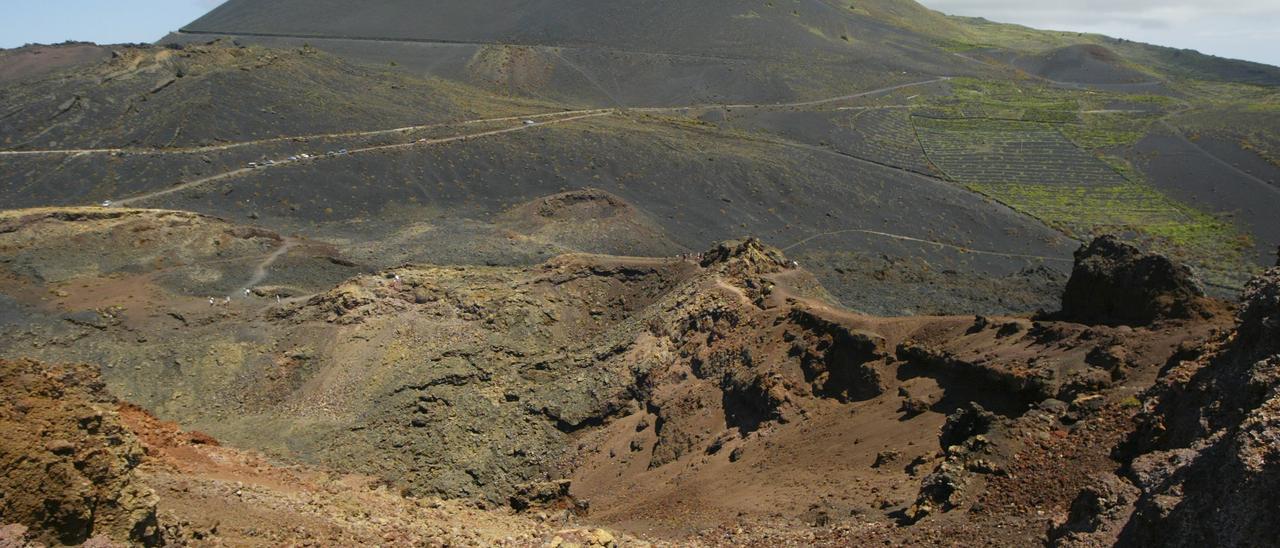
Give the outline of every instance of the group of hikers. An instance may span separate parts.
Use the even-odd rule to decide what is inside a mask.
[[[679,255],[680,260],[685,261],[693,260],[697,262],[702,262],[704,258],[704,253],[684,253]]]
[[[232,296],[227,296],[220,300],[213,297],[208,297],[209,305],[212,307],[220,305],[225,306],[229,305],[232,300]],[[251,298],[254,294],[252,290],[248,288],[243,289],[243,294],[246,299]],[[278,305],[282,302],[282,298],[279,294],[275,296]]]

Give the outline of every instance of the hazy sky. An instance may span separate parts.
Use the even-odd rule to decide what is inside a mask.
[[[925,5],[948,13],[981,16],[993,20],[1018,23],[1040,28],[1094,32],[1146,42],[1193,49],[1222,56],[1247,59],[1280,65],[1280,0],[922,0]],[[14,47],[31,42],[52,43],[70,39],[108,43],[153,41],[193,20],[221,2],[215,0],[0,0],[0,47]]]
[[[1045,29],[1095,32],[1137,41],[1190,49],[1221,56],[1258,61],[1280,66],[1280,0],[930,0],[920,0],[927,6],[950,14],[980,16],[996,21],[1017,23]]]
[[[100,43],[153,42],[197,18],[223,2],[220,0],[0,0],[0,47],[8,48],[30,43],[55,43],[67,40],[91,41]]]

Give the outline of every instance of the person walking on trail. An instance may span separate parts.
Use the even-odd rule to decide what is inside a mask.
[[[213,297],[209,297],[208,300],[209,304],[211,307],[215,306],[215,301]]]
[[[245,288],[243,291],[246,298],[248,298],[250,297],[252,292],[251,291],[249,288]]]

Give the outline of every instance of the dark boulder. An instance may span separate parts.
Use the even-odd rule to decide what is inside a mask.
[[[1222,337],[1203,357],[1175,365],[1144,397],[1143,410],[1135,419],[1138,428],[1115,452],[1121,460],[1120,474],[1107,489],[1082,492],[1073,506],[1070,519],[1051,535],[1058,545],[1175,546],[1275,546],[1280,522],[1280,444],[1280,268],[1275,268],[1250,281],[1244,292],[1237,330]],[[1124,494],[1137,492],[1136,499]]]
[[[1096,239],[1076,252],[1074,269],[1063,296],[1059,319],[1089,324],[1146,325],[1160,320],[1191,318],[1205,311],[1204,290],[1190,269],[1161,255],[1146,253],[1110,234]]]
[[[509,499],[509,504],[511,508],[519,512],[534,510],[541,510],[576,509],[583,506],[570,494],[571,480],[556,480],[552,481],[530,483],[518,487],[513,495]]]
[[[1122,478],[1112,475],[1106,475],[1095,479],[1093,483],[1080,492],[1071,504],[1066,522],[1058,525],[1050,531],[1048,546],[1085,546],[1106,544],[1101,538],[1113,538],[1118,535],[1117,529],[1123,526],[1123,518],[1126,518],[1138,494],[1138,489]]]
[[[1244,289],[1239,317],[1238,333],[1236,343],[1237,347],[1256,357],[1280,353],[1280,268],[1273,268],[1251,280]]]

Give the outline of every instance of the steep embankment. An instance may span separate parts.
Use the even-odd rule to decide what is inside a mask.
[[[1101,475],[1073,502],[1070,518],[1053,533],[1059,544],[1070,546],[1118,545],[1137,546],[1267,545],[1273,543],[1279,523],[1274,513],[1262,510],[1279,505],[1280,473],[1280,346],[1280,270],[1272,269],[1251,281],[1244,291],[1236,328],[1170,362],[1156,385],[1143,395],[1143,411],[1137,418],[1138,429],[1116,449],[1124,464],[1115,475]]]
[[[728,537],[750,544],[762,530],[794,535],[796,520],[821,525],[834,542],[876,535],[878,524],[917,523],[901,534],[920,541],[952,535],[997,535],[1014,544],[1038,538],[1090,475],[1113,467],[1104,450],[1124,427],[1125,403],[1187,339],[1207,337],[1218,316],[1158,317],[1150,325],[1109,327],[1011,318],[939,317],[883,318],[841,311],[813,276],[771,248],[751,240],[722,245],[702,254],[671,259],[565,255],[532,267],[397,267],[292,298],[260,285],[226,303],[144,280],[136,272],[78,267],[59,283],[10,270],[5,292],[20,298],[27,329],[3,334],[4,354],[104,364],[104,377],[114,393],[234,445],[384,479],[410,494],[473,498],[525,508],[550,505],[636,532],[681,539],[719,523],[737,521],[747,528]],[[110,223],[150,226],[161,220],[183,221],[133,245],[140,251],[227,232],[217,219],[151,212],[99,210],[101,217],[73,220],[30,216],[5,235],[18,258],[79,238],[83,250],[99,245],[96,234],[130,234]],[[334,263],[316,247],[298,246],[272,267],[267,282],[314,278],[306,273]],[[229,259],[248,258],[235,279],[246,279],[278,250],[231,239],[219,244]],[[1079,463],[1066,471],[1046,467],[1043,451],[1067,451],[1079,451]],[[1087,281],[1120,292],[1131,279],[1119,270]],[[179,272],[208,260],[189,244]],[[77,234],[40,244],[40,227]],[[100,289],[121,282],[134,285],[115,293]],[[42,251],[46,264],[65,255]],[[1038,508],[1044,518],[1026,520]]]
[[[519,546],[550,544],[557,538],[587,546],[616,546],[618,541],[634,544],[636,539],[565,523],[562,515],[537,519],[486,509],[458,501],[407,499],[374,478],[294,465],[284,466],[253,452],[223,446],[206,434],[185,431],[107,393],[94,367],[56,365],[25,360],[0,362],[0,419],[7,435],[0,443],[0,546],[88,545],[172,546],[210,543],[268,547],[296,543],[316,543],[328,545],[413,544],[425,543]]]

